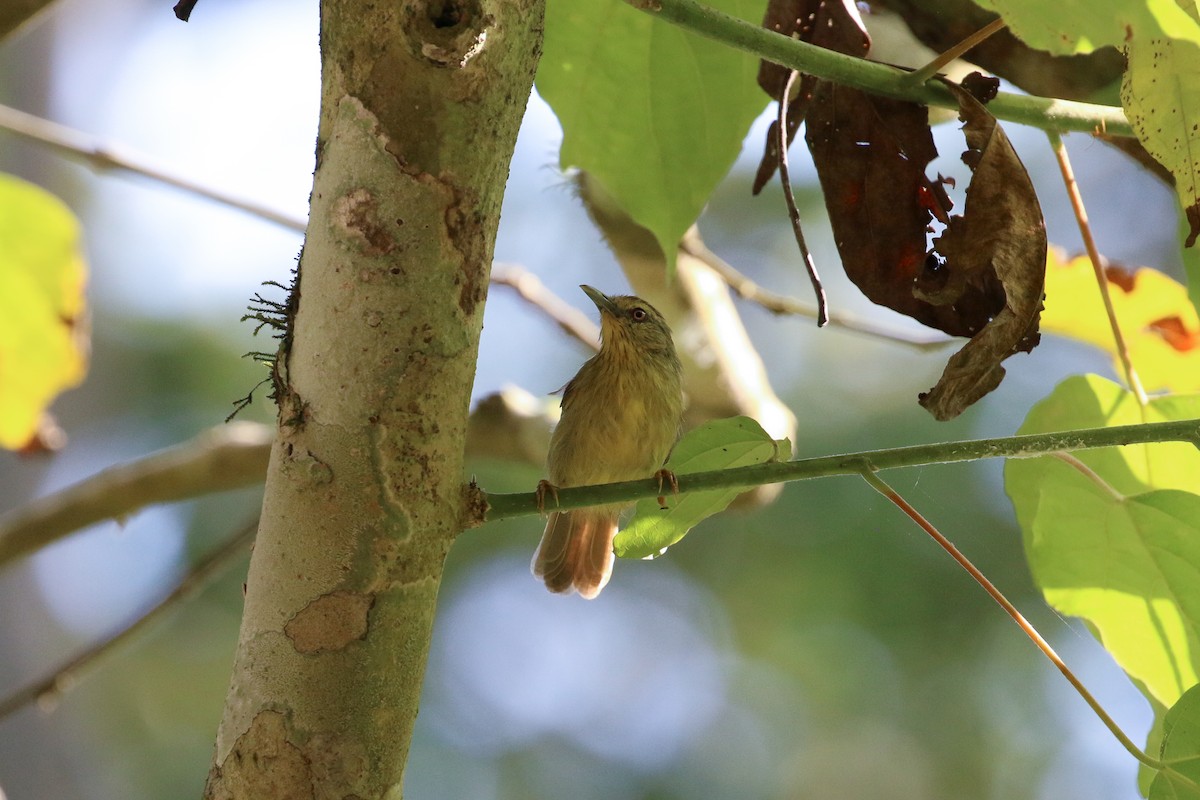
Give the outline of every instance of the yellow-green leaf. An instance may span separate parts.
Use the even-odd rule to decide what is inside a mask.
[[[1106,273],[1107,283],[1114,310],[1126,342],[1130,358],[1146,390],[1155,391],[1164,389],[1182,393],[1200,392],[1200,321],[1184,286],[1160,272],[1145,267],[1129,272],[1113,268]],[[1066,262],[1061,251],[1053,249],[1049,253],[1046,272],[1046,297],[1040,330],[1087,342],[1108,351],[1116,359],[1115,341],[1090,260],[1084,255]]]
[[[82,382],[87,364],[87,336],[83,333],[85,264],[81,248],[81,232],[76,218],[58,198],[31,184],[8,175],[0,175],[0,447],[15,449],[25,446],[33,437],[45,409],[59,393]]]
[[[1200,662],[1200,496],[1177,490],[1151,492],[1131,497],[1113,495],[1094,485],[1071,486],[1055,480],[1043,488],[1037,508],[1027,557],[1048,603],[1062,613],[1086,619],[1121,667],[1163,705],[1170,705],[1199,680]]]
[[[1170,707],[1200,674],[1200,545],[1200,451],[1189,442],[1165,442],[1081,451],[1072,455],[1072,463],[1052,456],[1007,461],[1004,485],[1015,507],[1034,579],[1055,609],[1086,619],[1116,660],[1161,707]],[[1200,395],[1156,398],[1144,409],[1130,392],[1095,375],[1070,378],[1031,410],[1019,433],[1030,433],[1200,418]]]
[[[1121,90],[1122,103],[1136,135],[1148,152],[1172,173],[1175,179],[1176,191],[1189,223],[1188,246],[1192,246],[1200,232],[1200,67],[1200,43],[1180,38],[1133,38],[1126,49],[1128,64]]]
[[[1149,800],[1200,800],[1200,687],[1194,687],[1182,696],[1177,703],[1166,712],[1163,722],[1163,732],[1158,758],[1167,765],[1155,778],[1148,793]]]
[[[666,466],[680,477],[689,474],[764,463],[790,457],[789,440],[773,440],[756,421],[748,417],[740,416],[706,423],[687,433],[675,447]],[[660,508],[655,499],[642,500],[637,504],[634,517],[614,540],[614,550],[621,558],[643,558],[656,555],[677,542],[693,527],[704,519],[725,509],[744,489],[735,488],[683,493],[676,497],[666,496],[668,508]]]
[[[1013,33],[1032,47],[1063,55],[1086,53],[1103,46],[1120,46],[1145,39],[1173,37],[1200,43],[1200,25],[1195,0],[1057,0],[1051,3],[1044,0],[979,0],[979,5],[995,10],[1001,15]]]
[[[545,47],[537,74],[537,90],[553,109],[563,129],[560,165],[585,169],[635,222],[653,232],[669,263],[674,264],[678,242],[697,217],[737,157],[748,128],[769,100],[756,83],[759,60],[754,56],[679,29],[640,12],[621,0],[553,0],[547,4]],[[749,0],[710,0],[709,5],[757,24],[762,16],[762,3]]]

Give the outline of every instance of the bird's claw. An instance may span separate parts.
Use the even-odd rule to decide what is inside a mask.
[[[541,479],[538,484],[535,493],[537,509],[540,515],[545,515],[545,499],[547,492],[553,497],[556,507],[558,504],[558,492],[557,488],[547,480]]]
[[[679,493],[678,481],[674,473],[670,470],[664,468],[657,471],[654,476],[658,481],[658,486],[659,496],[656,498],[661,509],[666,509],[667,507],[663,490],[664,483],[668,484],[671,488],[673,495],[677,496]]]

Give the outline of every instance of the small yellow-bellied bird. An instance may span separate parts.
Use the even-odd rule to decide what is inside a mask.
[[[539,486],[539,496],[559,488],[668,476],[661,469],[679,435],[683,407],[680,364],[667,323],[655,308],[636,296],[607,296],[587,285],[581,287],[600,311],[602,345],[598,354],[586,362],[563,390],[561,418],[552,435],[547,462],[549,481]],[[614,557],[612,545],[620,514],[629,505],[619,504],[551,513],[531,568],[552,592],[576,591],[588,600],[597,596],[610,578]]]

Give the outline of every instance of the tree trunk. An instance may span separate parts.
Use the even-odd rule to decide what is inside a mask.
[[[541,47],[542,0],[415,0],[383,4],[368,0],[322,0],[322,104],[310,222],[300,269],[291,344],[281,352],[280,430],[268,473],[262,519],[250,569],[240,641],[205,795],[212,798],[398,798],[418,704],[444,556],[462,526],[464,499],[462,453],[494,239],[508,167]]]

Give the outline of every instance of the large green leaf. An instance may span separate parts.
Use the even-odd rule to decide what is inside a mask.
[[[666,466],[680,477],[688,474],[758,464],[790,457],[789,440],[773,440],[754,419],[742,416],[708,422],[687,433],[675,447]],[[677,497],[667,497],[668,508],[663,510],[653,498],[640,501],[630,522],[615,538],[614,547],[616,554],[624,558],[644,558],[656,555],[677,542],[693,527],[704,519],[725,509],[744,489],[729,489],[682,493]]]
[[[1049,603],[1063,613],[1086,619],[1116,661],[1158,701],[1169,706],[1198,681],[1200,673],[1200,496],[1176,490],[1151,492],[1132,497],[1117,496],[1097,485],[1071,486],[1056,481],[1042,489],[1027,553],[1036,580]]]
[[[1200,46],[1194,41],[1179,39],[1138,39],[1131,40],[1126,50],[1128,65],[1121,88],[1122,103],[1140,142],[1175,177],[1175,188],[1189,223],[1188,243],[1193,243],[1200,230]]]
[[[1142,685],[1149,696],[1168,707],[1195,682],[1200,671],[1200,500],[1200,451],[1190,443],[1174,442],[1098,449],[1073,454],[1090,474],[1054,457],[1009,461],[1005,468],[1006,486],[1021,525],[1031,569],[1048,602],[1060,611],[1086,619],[1121,666]],[[1020,432],[1029,433],[1200,417],[1200,395],[1156,399],[1143,409],[1131,393],[1095,375],[1068,379],[1030,412]]]
[[[14,449],[27,445],[34,436],[43,412],[58,393],[81,382],[86,372],[86,337],[83,323],[85,266],[80,247],[80,228],[74,216],[60,200],[36,186],[8,175],[0,175],[0,447]]]
[[[1083,617],[1157,712],[1151,742],[1162,728],[1162,713],[1195,684],[1200,673],[1200,495],[1200,449],[1188,442],[1166,442],[1082,451],[1072,454],[1082,468],[1052,456],[1007,461],[1004,482],[1017,514],[1033,576],[1050,604],[1064,613]],[[1065,381],[1032,409],[1019,433],[1030,433],[1200,418],[1200,395],[1155,398],[1144,409],[1129,391],[1097,376],[1077,376]],[[1177,779],[1164,786],[1157,775],[1158,792],[1178,790]]]
[[[1153,399],[1147,408],[1141,408],[1134,395],[1115,383],[1094,375],[1068,377],[1046,398],[1033,407],[1018,432],[1024,434],[1200,418],[1200,395],[1179,395]],[[1194,492],[1200,489],[1200,453],[1195,446],[1185,442],[1160,443],[1083,451],[1073,454],[1122,495],[1134,495],[1156,489],[1177,489]],[[1010,459],[1005,466],[1005,485],[1028,545],[1031,536],[1032,522],[1043,490],[1048,487],[1087,485],[1087,480],[1079,472],[1056,458],[1045,456],[1034,459]]]
[[[619,0],[550,0],[547,7],[545,45],[537,77],[537,89],[554,110],[565,132],[559,161],[564,168],[576,166],[589,172],[635,221],[653,232],[671,264],[679,240],[700,213],[714,189],[733,164],[750,124],[769,100],[756,84],[757,58],[658,21]],[[714,0],[710,5],[758,24],[763,4],[746,0]]]
[[[1181,38],[1200,43],[1200,26],[1197,22],[1196,0],[1058,0],[1054,3],[1043,0],[979,0],[979,5],[995,10],[1002,16],[1014,34],[1031,46],[1058,54],[1086,53],[1103,46],[1120,46],[1150,38]]]
[[[1159,759],[1167,764],[1167,768],[1158,773],[1151,785],[1148,795],[1149,800],[1200,800],[1200,687],[1193,687],[1165,714]]]

